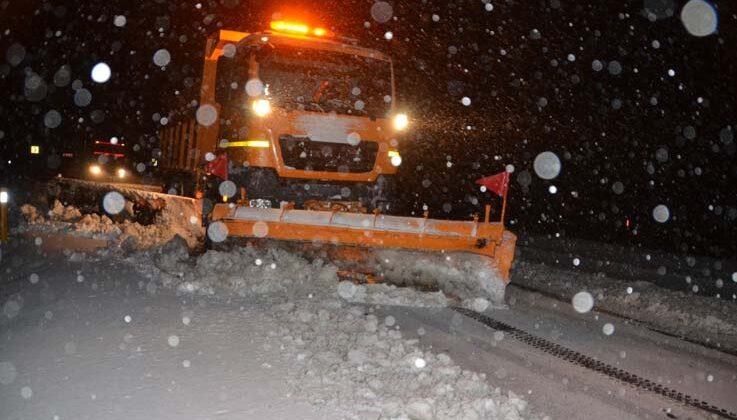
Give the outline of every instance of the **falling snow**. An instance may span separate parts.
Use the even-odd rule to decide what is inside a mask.
[[[613,418],[660,412],[671,418],[699,418],[699,408],[677,405],[562,363],[518,362],[532,351],[513,330],[489,328],[453,309],[458,306],[503,322],[736,413],[731,391],[737,371],[717,360],[737,351],[737,223],[734,97],[734,11],[729,0],[646,0],[621,4],[544,1],[407,2],[386,0],[325,2],[311,13],[232,0],[184,3],[144,0],[129,4],[43,2],[36,6],[9,1],[0,6],[8,17],[0,27],[0,110],[0,234],[0,285],[0,418],[48,418],[153,417],[172,412],[184,417],[455,419],[575,418],[585,412]],[[335,236],[304,237],[292,247],[272,241],[279,234],[306,235],[281,224],[290,207],[324,206],[325,225],[355,219],[387,228],[386,235],[342,226]],[[271,214],[244,226],[230,220],[236,206],[273,207]],[[475,180],[506,171],[509,186],[502,198]],[[371,253],[331,248],[346,236],[371,245]],[[426,231],[434,224],[453,234],[443,243]],[[269,20],[287,22],[291,36],[269,28]],[[421,231],[419,241],[399,233],[409,228]],[[225,221],[209,218],[214,205],[227,217]],[[426,254],[403,247],[433,246]],[[225,162],[226,175],[212,169]],[[651,358],[668,361],[666,370]]]

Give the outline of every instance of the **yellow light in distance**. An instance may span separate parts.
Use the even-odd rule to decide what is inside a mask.
[[[96,165],[92,165],[89,167],[89,171],[91,174],[96,176],[101,174],[102,172],[100,166]]]

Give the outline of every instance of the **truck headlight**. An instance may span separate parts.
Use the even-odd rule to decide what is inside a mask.
[[[404,130],[408,127],[409,123],[408,116],[405,114],[401,113],[396,115],[395,115],[393,119],[393,125],[396,131],[402,131]]]
[[[117,170],[117,176],[120,178],[124,178],[127,176],[127,172],[125,169],[121,168]]]
[[[102,173],[102,169],[101,168],[99,165],[92,165],[89,167],[89,171],[92,175],[96,176],[101,174]]]
[[[270,113],[271,109],[270,102],[266,99],[258,99],[253,102],[252,107],[255,114],[260,117],[264,117]]]

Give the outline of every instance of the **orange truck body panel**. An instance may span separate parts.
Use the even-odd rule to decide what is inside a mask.
[[[269,147],[263,148],[241,147],[228,147],[229,158],[236,162],[247,162],[248,166],[274,168],[280,177],[292,178],[362,182],[374,182],[379,174],[395,174],[398,169],[391,164],[388,152],[397,148],[389,146],[391,139],[386,138],[385,132],[391,132],[391,124],[389,119],[378,119],[370,122],[367,118],[336,114],[328,116],[317,112],[301,111],[286,111],[276,107],[268,117],[252,121],[249,140],[268,140]],[[359,135],[361,139],[378,139],[379,150],[373,169],[368,172],[361,173],[339,172],[330,172],[310,170],[300,170],[288,167],[283,161],[279,139],[280,135],[289,133],[294,136],[307,136],[307,132],[299,128],[301,120],[313,118],[331,118],[333,124],[350,127],[350,131]]]

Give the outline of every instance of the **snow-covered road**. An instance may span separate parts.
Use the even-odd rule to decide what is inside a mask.
[[[664,418],[668,412],[674,418],[710,418],[709,414],[665,399],[544,353],[449,309],[413,308],[381,308],[398,319],[406,335],[420,328],[425,331],[420,341],[436,350],[448,353],[457,362],[472,370],[486,373],[497,385],[520,394],[546,414],[559,419],[585,419]],[[571,306],[543,296],[535,296],[532,304],[526,299],[516,299],[514,294],[529,293],[518,290],[511,293],[512,304],[509,310],[489,309],[486,314],[495,319],[682,392],[736,413],[737,406],[737,358],[647,330],[601,314],[577,314]],[[607,322],[615,326],[614,334],[607,335],[601,330]]]
[[[337,417],[290,397],[284,379],[288,366],[270,342],[267,323],[257,308],[212,300],[187,301],[170,292],[154,293],[138,286],[139,277],[124,266],[105,263],[86,264],[50,261],[54,270],[31,270],[39,275],[39,283],[31,284],[24,275],[25,285],[20,295],[21,306],[14,317],[7,304],[0,325],[0,402],[0,419],[169,419],[250,418],[317,419]]]
[[[322,307],[275,307],[236,296],[200,296],[177,294],[148,279],[119,259],[73,261],[55,254],[43,259],[24,254],[15,258],[4,255],[0,293],[0,419],[165,419],[169,418],[218,419],[370,419],[389,418],[395,402],[381,396],[383,390],[418,382],[416,389],[405,391],[397,403],[413,407],[395,418],[433,418],[431,413],[443,411],[440,392],[457,392],[450,400],[478,404],[477,394],[491,392],[491,418],[623,419],[628,418],[709,418],[708,414],[622,384],[605,376],[550,356],[447,308],[345,305],[329,315]],[[488,309],[489,316],[732,411],[737,411],[737,358],[668,337],[594,313],[578,314],[567,304],[517,290],[510,293],[510,309]],[[360,405],[333,404],[320,389],[331,390],[354,385],[348,393],[334,394],[350,403],[375,399],[379,411]],[[392,353],[399,351],[401,363],[411,355],[410,364],[427,363],[427,367],[404,368],[393,365]],[[385,370],[377,373],[370,360],[383,352],[387,354]],[[429,379],[440,372],[457,378],[453,381]],[[601,330],[607,322],[615,327],[610,336]],[[324,350],[334,344],[339,360]],[[379,333],[366,334],[357,329],[374,327]],[[459,376],[453,363],[470,372]],[[326,370],[311,378],[310,368]],[[320,331],[328,331],[336,337],[320,337]],[[531,404],[532,410],[525,409],[522,398]],[[354,380],[372,374],[374,380]],[[356,341],[345,350],[338,346]]]

